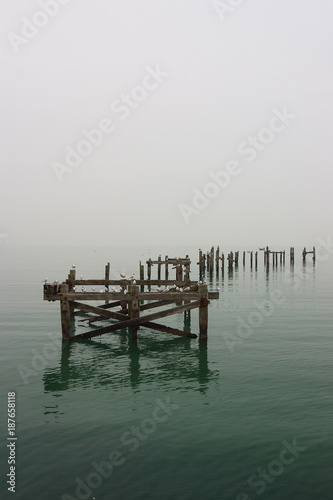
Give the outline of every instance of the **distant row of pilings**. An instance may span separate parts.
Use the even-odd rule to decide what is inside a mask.
[[[199,276],[202,277],[206,272],[212,275],[215,267],[217,273],[220,268],[223,272],[226,266],[227,266],[230,271],[233,267],[238,268],[239,264],[239,251],[232,251],[225,255],[224,252],[220,252],[220,248],[218,245],[215,252],[214,245],[209,251],[205,252],[199,249],[198,267],[199,265]],[[242,258],[243,268],[246,264],[246,254],[249,254],[250,268],[254,266],[256,270],[258,266],[258,253],[262,250],[264,257],[264,265],[269,266],[271,262],[274,268],[280,263],[280,265],[285,265],[286,255],[286,250],[272,251],[268,246],[263,248],[259,248],[259,251],[243,251]],[[305,247],[302,252],[302,259],[305,263],[307,254],[312,254],[312,259],[314,263],[316,257],[315,246],[311,251],[307,251]],[[293,265],[295,261],[295,252],[294,247],[290,247],[290,264]]]

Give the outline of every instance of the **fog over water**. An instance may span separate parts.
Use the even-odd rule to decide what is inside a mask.
[[[2,71],[1,114],[1,201],[0,240],[3,245],[86,245],[207,245],[217,243],[235,245],[317,245],[318,237],[326,239],[330,233],[332,208],[332,136],[333,72],[331,52],[333,41],[331,25],[333,5],[330,0],[265,1],[161,0],[126,1],[104,0],[18,0],[11,2],[0,0],[2,49],[0,54]]]

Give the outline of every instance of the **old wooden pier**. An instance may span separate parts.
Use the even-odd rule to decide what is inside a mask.
[[[142,326],[153,330],[196,339],[196,334],[189,332],[186,323],[192,309],[199,308],[199,340],[206,340],[208,333],[208,305],[211,299],[219,299],[219,291],[209,292],[206,284],[189,280],[190,266],[190,260],[187,255],[185,258],[169,259],[167,256],[163,262],[160,257],[155,261],[148,259],[147,264],[147,278],[144,280],[144,266],[140,263],[140,279],[122,277],[116,280],[110,280],[110,264],[105,265],[105,279],[77,279],[75,269],[70,270],[67,279],[61,283],[44,283],[44,300],[60,302],[62,336],[63,341],[73,341],[90,338],[123,329],[130,328],[133,340],[137,339],[138,329]],[[82,320],[91,323],[103,320],[112,320],[117,322],[76,335],[74,335],[76,311],[91,314],[88,319]],[[156,323],[155,320],[179,313],[184,313],[184,330],[182,330]],[[151,279],[151,268],[155,263],[158,267],[158,279]],[[169,279],[169,264],[176,270],[176,280]],[[161,279],[161,266],[165,266],[165,280]],[[161,308],[158,312],[142,313],[154,308]],[[91,305],[86,302],[97,301],[104,303],[97,305]],[[95,287],[102,288],[97,292]]]

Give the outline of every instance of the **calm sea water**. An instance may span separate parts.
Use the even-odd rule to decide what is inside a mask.
[[[332,414],[333,406],[332,333],[333,255],[313,266],[310,257],[304,267],[297,248],[295,267],[291,271],[287,255],[285,266],[265,271],[261,252],[257,271],[250,269],[249,261],[231,274],[227,272],[207,278],[210,289],[220,288],[220,298],[209,305],[209,338],[207,344],[200,344],[197,339],[180,338],[140,328],[138,343],[133,343],[127,330],[88,340],[63,346],[61,341],[59,304],[42,301],[42,280],[64,280],[73,263],[84,278],[103,278],[105,264],[110,261],[113,274],[138,272],[138,262],[159,254],[173,256],[189,254],[193,263],[197,262],[197,249],[181,248],[133,249],[111,248],[32,248],[20,249],[3,246],[1,250],[1,487],[1,497],[21,500],[110,499],[123,500],[210,499],[329,500],[333,498],[332,476],[333,452]],[[8,493],[7,396],[8,391],[16,391],[17,428],[16,455],[16,494]],[[167,325],[183,328],[183,315],[164,319]],[[191,331],[198,333],[198,311],[192,311]],[[192,279],[198,278],[193,264]],[[76,333],[89,327],[81,325]]]

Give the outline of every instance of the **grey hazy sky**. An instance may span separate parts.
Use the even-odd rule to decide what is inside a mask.
[[[0,0],[2,89],[1,94],[1,231],[4,244],[135,244],[146,245],[183,244],[209,246],[213,244],[276,244],[313,245],[318,236],[326,238],[332,228],[333,78],[332,52],[333,46],[333,0],[224,0],[217,5],[212,0],[71,0]],[[211,172],[224,172],[231,161],[235,169],[227,185],[212,184]],[[92,137],[101,144],[91,145],[82,131],[96,129],[102,122],[108,131]],[[88,155],[78,157],[76,168],[66,162],[67,152],[79,149]],[[213,197],[198,200],[206,191]],[[283,114],[283,120],[273,117]]]

